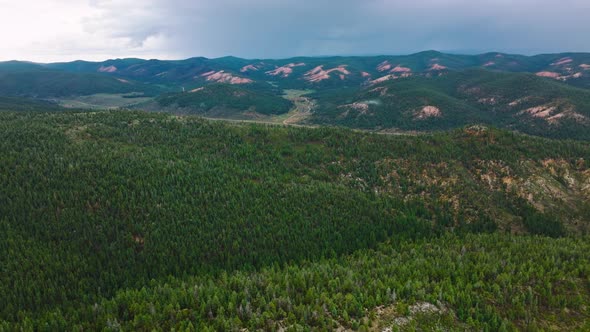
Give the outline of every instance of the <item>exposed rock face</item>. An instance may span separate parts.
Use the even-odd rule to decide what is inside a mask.
[[[406,67],[400,66],[398,65],[389,72],[394,73],[411,73],[412,71],[411,69]]]
[[[537,72],[536,75],[540,77],[545,77],[557,79],[561,76],[560,74],[556,72],[543,71],[541,72]]]
[[[260,69],[254,65],[250,65],[252,64],[248,65],[247,65],[241,68],[240,72],[244,73],[250,71],[257,71]]]
[[[556,125],[560,123],[560,120],[568,118],[580,122],[587,122],[588,118],[581,114],[574,111],[574,107],[570,105],[561,105],[558,103],[554,104],[547,104],[529,108],[519,112],[518,115],[528,115],[533,117],[542,119],[546,120],[549,124]]]
[[[520,167],[525,171],[520,173],[498,160],[479,160],[475,170],[481,181],[487,185],[492,190],[498,191],[513,192],[518,196],[526,200],[539,211],[543,211],[550,207],[554,208],[564,208],[572,210],[581,209],[581,201],[590,199],[590,170],[584,167],[584,159],[578,160],[577,164],[563,159],[545,159],[538,162],[528,161],[521,161]]]
[[[380,72],[398,73],[411,73],[412,71],[410,68],[404,67],[400,65],[394,66],[389,62],[388,61],[384,61],[377,66],[377,70]]]
[[[211,71],[201,74],[201,77],[206,77],[211,75],[215,73],[215,71]]]
[[[293,72],[293,68],[307,65],[304,63],[291,63],[284,66],[276,68],[276,69],[269,71],[266,72],[266,74],[272,76],[276,76],[280,75],[285,78],[289,76]]]
[[[531,100],[534,97],[530,96],[526,96],[528,97],[524,97],[511,102],[508,105],[511,107],[515,107],[520,105]]]
[[[382,72],[390,70],[392,67],[392,66],[388,61],[384,61],[378,65],[377,68],[378,71]]]
[[[419,110],[414,113],[415,119],[421,120],[433,117],[439,117],[443,116],[441,110],[437,107],[433,106],[424,106],[423,108]]]
[[[537,76],[551,78],[562,81],[566,81],[569,79],[576,78],[580,78],[584,76],[585,75],[581,72],[575,72],[577,73],[566,75],[568,74],[562,74],[555,72],[545,71],[540,72],[536,73]],[[570,72],[574,70],[573,69],[568,67],[569,68],[565,68]]]
[[[368,91],[371,92],[378,92],[380,96],[384,96],[388,95],[388,92],[390,90],[386,87],[377,87]]]
[[[541,118],[545,119],[549,118],[551,114],[557,110],[557,106],[545,105],[541,105],[543,106],[532,107],[521,112],[525,113],[537,118]]]
[[[98,70],[98,72],[108,73],[112,73],[117,71],[118,70],[116,66],[110,65],[112,66],[101,66]]]
[[[207,81],[220,83],[239,84],[246,84],[254,82],[250,79],[234,76],[230,73],[227,73],[222,70],[217,72],[213,71],[208,72],[201,75],[201,77],[205,77]]]
[[[352,103],[339,106],[338,108],[345,111],[339,115],[340,118],[344,118],[353,115],[357,116],[364,115],[374,115],[375,113],[371,111],[370,105],[374,105],[377,106],[382,104],[382,101],[378,98],[372,99],[367,100],[359,101]]]
[[[390,80],[394,79],[396,77],[393,75],[388,75],[381,77],[371,81],[370,83],[373,84],[377,84]]]
[[[370,82],[371,85],[378,84],[386,81],[393,80],[401,78],[405,78],[413,76],[411,71],[406,71],[402,66],[402,69],[398,69],[394,72],[395,71],[397,67],[390,71],[394,73],[395,74],[392,74],[386,75],[371,81]]]
[[[568,227],[589,229],[590,216],[584,212],[590,199],[590,171],[587,161],[583,159],[574,160],[558,159],[524,159],[512,164],[502,160],[486,159],[474,159],[468,164],[454,161],[424,164],[416,160],[404,159],[386,159],[376,162],[376,165],[383,185],[377,186],[376,191],[384,193],[388,192],[408,199],[436,197],[450,204],[454,210],[466,212],[461,218],[472,220],[478,216],[480,208],[456,194],[462,191],[471,180],[483,185],[469,195],[480,196],[483,200],[494,192],[503,194],[514,195],[527,201],[540,212],[549,211],[568,214]],[[477,139],[493,139],[488,128],[481,126],[472,126],[465,129],[465,134]],[[508,218],[498,225],[502,228],[520,232],[519,219]],[[490,211],[495,216],[494,208],[490,206]],[[352,174],[353,179],[359,174]],[[453,170],[463,170],[458,172]]]
[[[355,103],[339,106],[339,108],[342,108],[351,110],[355,110],[359,112],[359,114],[364,114],[368,113],[369,109],[369,104],[367,103],[359,102],[355,102]]]
[[[320,65],[309,71],[304,75],[304,79],[309,82],[316,83],[331,78],[330,73],[337,72],[343,75],[348,75],[351,73],[346,69],[347,65],[341,65],[335,68],[330,69],[326,70],[323,69],[324,65]],[[346,76],[340,77],[342,79],[346,78]]]
[[[551,64],[553,66],[559,66],[567,64],[573,62],[573,59],[569,58],[570,57],[565,57]]]
[[[431,71],[438,71],[445,70],[448,68],[445,66],[441,65],[437,63],[435,63],[428,69]]]
[[[486,63],[482,66],[485,67],[494,66],[495,64],[495,62],[491,61],[490,61]]]

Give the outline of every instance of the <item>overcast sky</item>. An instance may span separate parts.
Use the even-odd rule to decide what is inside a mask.
[[[29,0],[0,0],[0,60],[20,59],[41,62],[66,61],[78,59],[93,60],[126,57],[177,59],[195,56],[217,57],[231,55],[249,58],[281,58],[300,55],[338,55],[405,54],[430,49],[469,53],[496,51],[531,54],[536,53],[572,51],[590,51],[590,0],[295,0]]]

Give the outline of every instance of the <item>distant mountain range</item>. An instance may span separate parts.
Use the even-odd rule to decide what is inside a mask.
[[[497,53],[489,53],[478,55],[462,55],[446,54],[434,51],[426,51],[410,55],[398,56],[335,57],[301,57],[278,60],[254,60],[231,57],[211,59],[199,57],[182,60],[162,60],[118,59],[101,62],[78,61],[63,63],[39,64],[13,61],[0,63],[0,71],[10,68],[22,70],[54,70],[75,73],[98,73],[145,82],[165,84],[195,84],[209,82],[244,84],[269,81],[290,82],[291,86],[297,87],[323,85],[332,81],[338,85],[353,85],[417,75],[435,75],[445,70],[460,70],[475,68],[512,72],[527,72],[580,86],[590,86],[590,53],[568,53],[528,56]]]
[[[254,60],[229,57],[210,59],[200,57],[174,61],[131,59],[118,59],[101,62],[78,61],[63,63],[40,64],[14,61],[0,63],[0,96],[31,97],[45,99],[59,99],[98,94],[139,94],[144,97],[153,97],[153,102],[136,105],[154,110],[193,112],[204,114],[219,107],[224,109],[224,116],[256,119],[265,116],[287,113],[294,104],[282,98],[286,90],[310,90],[307,96],[315,105],[309,116],[299,118],[301,123],[338,125],[375,130],[436,130],[476,123],[482,123],[545,136],[590,139],[590,62],[590,53],[570,53],[529,56],[495,53],[476,55],[459,55],[426,51],[410,55],[397,56],[329,57],[301,57],[278,60]]]

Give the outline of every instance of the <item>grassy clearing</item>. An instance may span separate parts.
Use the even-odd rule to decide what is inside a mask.
[[[148,97],[143,97],[133,94],[93,94],[93,95],[74,97],[70,99],[63,99],[59,101],[60,105],[67,108],[99,109],[108,109],[125,108],[150,101],[154,98]]]

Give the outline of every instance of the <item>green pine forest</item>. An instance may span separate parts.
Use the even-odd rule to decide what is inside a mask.
[[[12,331],[312,331],[434,331],[582,331],[590,329],[590,238],[590,145],[587,141],[557,140],[528,136],[486,126],[467,126],[448,131],[416,135],[387,135],[328,127],[314,128],[210,121],[197,117],[135,111],[36,111],[37,103],[15,111],[0,111],[0,330]]]

